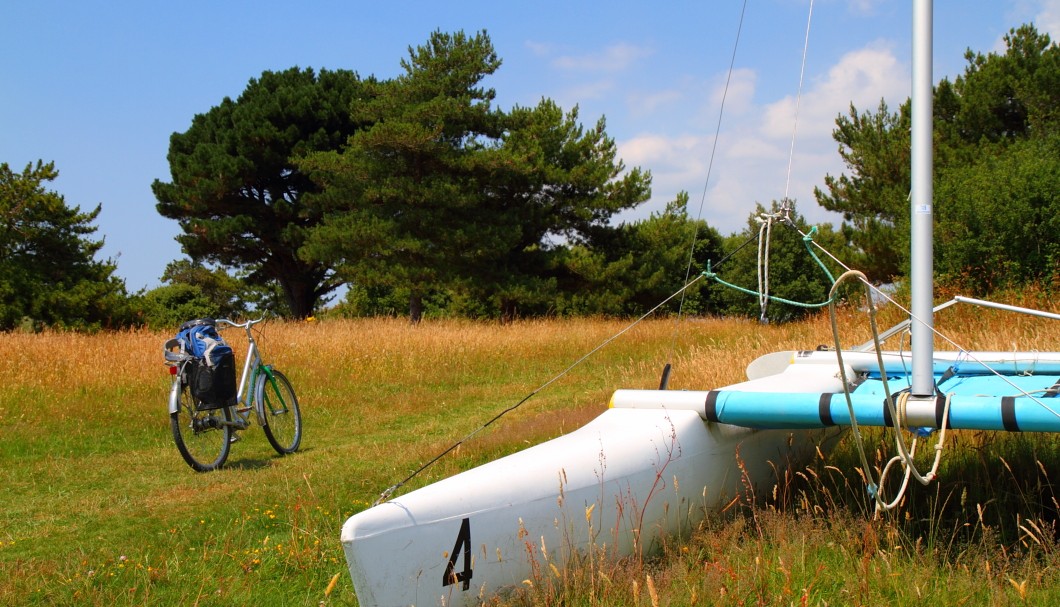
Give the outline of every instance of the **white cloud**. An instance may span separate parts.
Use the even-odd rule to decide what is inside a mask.
[[[651,170],[657,181],[661,177],[667,180],[684,179],[688,176],[697,176],[701,179],[705,172],[703,149],[707,142],[701,137],[689,135],[670,137],[649,134],[635,137],[619,144],[619,154],[627,166],[658,167]]]
[[[740,113],[751,107],[755,93],[757,81],[757,73],[753,70],[745,68],[733,69],[732,74],[727,83],[722,79],[711,94],[711,102],[714,107],[719,107],[724,97],[726,113],[732,112]]]
[[[878,6],[884,2],[884,0],[848,0],[848,8],[852,14],[870,15],[874,13],[877,6]]]
[[[1040,33],[1048,33],[1054,42],[1060,41],[1060,0],[1042,0],[1040,8],[1034,18],[1034,22],[1036,27]]]
[[[559,92],[557,99],[561,106],[569,109],[588,101],[596,100],[605,97],[615,89],[615,82],[608,79],[589,81],[581,82],[576,85],[568,87]]]
[[[607,72],[616,72],[624,70],[637,60],[651,55],[652,53],[649,49],[626,43],[619,43],[607,47],[600,51],[582,55],[567,55],[556,58],[552,63],[557,67],[564,70]]]
[[[845,114],[851,102],[860,110],[874,110],[882,97],[893,110],[908,97],[910,78],[907,71],[901,66],[889,48],[876,45],[846,53],[835,66],[828,70],[826,78],[816,83],[804,95],[799,105],[798,132],[811,137],[830,134],[837,114]],[[795,96],[789,96],[766,107],[762,127],[763,134],[770,137],[790,137],[794,126],[796,100]]]
[[[795,109],[795,94],[773,101],[755,103],[757,73],[747,69],[735,71],[730,81],[720,137],[709,176],[702,218],[725,233],[742,229],[756,202],[766,206],[786,196],[796,198],[798,211],[810,221],[838,221],[838,217],[818,207],[813,195],[813,187],[822,187],[824,174],[835,175],[845,171],[831,136],[837,114],[845,114],[852,101],[860,111],[875,110],[883,97],[893,110],[908,97],[909,77],[907,67],[900,64],[889,46],[875,43],[846,53],[822,75],[810,81],[802,97],[794,155],[789,158]],[[640,214],[658,210],[681,190],[691,193],[690,213],[697,214],[712,154],[718,106],[725,81],[719,82],[709,96],[713,120],[700,122],[696,134],[668,137],[658,134],[643,134],[620,143],[620,155],[628,165],[651,169],[653,176],[653,199]]]
[[[999,34],[992,47],[983,52],[1003,54],[1008,50],[1003,36],[1008,34],[1009,28],[1032,22],[1039,33],[1048,34],[1054,43],[1060,42],[1060,0],[1013,0],[1009,3],[1012,4],[1006,14],[1007,23],[1003,32]]]
[[[524,44],[535,56],[547,56],[553,54],[554,45],[549,43],[539,42],[531,40],[527,40]]]
[[[649,56],[652,52],[647,48],[625,43],[618,43],[605,47],[598,51],[580,55],[564,54],[554,45],[529,41],[525,45],[536,55],[545,58],[553,68],[559,72],[557,90],[549,95],[563,107],[571,108],[575,105],[590,105],[592,101],[603,99],[615,93],[618,87],[614,74],[626,70],[638,59]],[[639,99],[630,96],[630,101],[639,103],[645,108],[652,109],[672,99],[672,94],[661,93]]]
[[[652,92],[648,94],[638,93],[631,93],[628,98],[632,113],[637,116],[655,113],[665,107],[674,105],[685,98],[685,94],[680,89],[665,89]]]

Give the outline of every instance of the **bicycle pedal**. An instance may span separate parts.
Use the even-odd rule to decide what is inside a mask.
[[[233,432],[230,438],[230,444],[232,444],[240,441],[242,437],[238,434],[234,433]]]

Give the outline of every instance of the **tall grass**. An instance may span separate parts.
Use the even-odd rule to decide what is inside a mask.
[[[345,518],[369,505],[383,490],[458,439],[548,381],[627,324],[608,320],[529,321],[506,324],[443,321],[411,326],[400,320],[331,321],[269,324],[260,343],[268,359],[292,378],[306,418],[303,450],[290,457],[277,457],[256,427],[244,433],[223,471],[197,475],[182,462],[173,445],[164,404],[170,380],[160,356],[166,333],[138,331],[93,335],[62,333],[0,334],[0,450],[0,605],[356,605],[338,537]],[[541,567],[540,580],[506,601],[573,605],[738,604],[872,604],[918,600],[933,604],[1058,604],[1054,480],[1058,461],[1052,437],[1019,437],[958,433],[944,462],[943,483],[914,490],[895,516],[871,518],[855,458],[847,444],[787,476],[765,503],[740,502],[648,560],[625,563],[589,553],[578,567]],[[741,381],[745,365],[760,354],[832,343],[826,318],[816,318],[797,325],[771,326],[732,320],[650,321],[640,324],[412,481],[409,489],[571,430],[601,412],[615,388],[656,388],[663,363],[674,363],[671,389],[701,389]],[[938,324],[970,347],[989,349],[1056,349],[1038,322],[972,311],[945,315]],[[843,321],[848,345],[868,340],[868,332],[854,310]],[[239,354],[246,345],[231,331],[226,334]]]

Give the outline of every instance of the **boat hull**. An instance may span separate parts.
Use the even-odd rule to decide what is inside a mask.
[[[599,550],[611,558],[645,553],[659,546],[665,537],[682,533],[739,496],[768,495],[776,481],[776,471],[807,457],[819,444],[837,436],[840,430],[764,430],[707,422],[694,410],[667,409],[664,398],[657,407],[641,401],[639,408],[612,407],[579,430],[440,481],[352,516],[342,528],[342,542],[360,605],[369,606],[478,604],[482,597],[503,593],[550,574],[550,566],[563,567],[573,555]],[[741,389],[781,390],[802,382],[806,390],[838,390],[837,372],[815,365],[739,385]]]

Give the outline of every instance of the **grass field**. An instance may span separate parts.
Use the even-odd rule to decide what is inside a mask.
[[[138,331],[107,334],[0,334],[0,426],[0,605],[356,605],[338,536],[344,520],[443,449],[545,383],[627,325],[615,320],[560,320],[506,324],[430,320],[414,327],[401,320],[328,321],[268,324],[260,343],[267,358],[291,377],[306,420],[301,452],[283,459],[274,453],[257,426],[243,434],[223,471],[197,475],[182,461],[173,445],[165,405],[170,378],[160,356],[165,333]],[[1060,604],[1060,576],[1052,480],[1060,460],[1053,437],[992,436],[958,433],[944,462],[944,483],[914,490],[898,515],[872,519],[849,443],[783,482],[768,504],[741,504],[648,561],[594,564],[547,572],[510,601],[527,604],[632,605]],[[675,363],[671,388],[704,389],[742,380],[745,365],[760,353],[832,343],[826,317],[784,327],[721,320],[648,321],[638,325],[408,484],[413,488],[575,428],[603,411],[614,388],[655,388],[664,363]],[[1038,321],[979,311],[948,313],[937,323],[967,348],[1057,350],[1054,335]],[[847,345],[868,339],[867,323],[851,311],[843,322]],[[891,451],[876,434],[877,462]],[[238,356],[246,345],[228,332]]]

